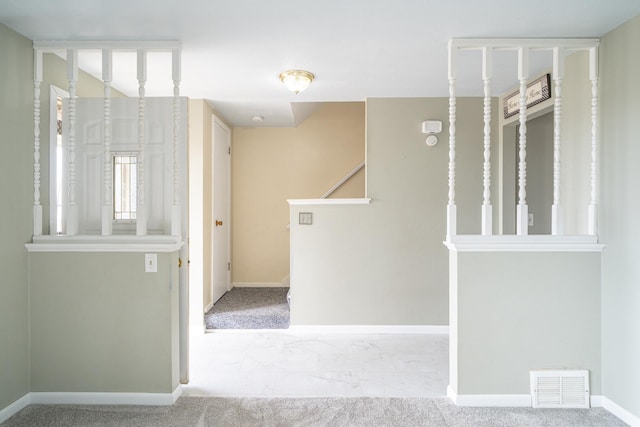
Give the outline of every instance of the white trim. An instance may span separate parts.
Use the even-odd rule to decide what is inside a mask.
[[[581,50],[588,49],[599,46],[600,40],[596,38],[548,38],[532,38],[528,39],[508,38],[492,38],[486,39],[461,38],[450,40],[450,47],[456,49],[481,49],[485,47],[491,47],[497,49],[517,49],[521,47],[527,47],[533,49],[552,49],[556,47],[564,47],[571,50]]]
[[[370,204],[371,200],[370,198],[345,198],[341,199],[288,199],[287,202],[291,205],[351,205]]]
[[[204,313],[206,313],[214,306],[214,302],[212,300],[210,303],[206,305],[204,309]]]
[[[66,404],[89,405],[134,405],[157,406],[170,406],[174,404],[183,393],[183,386],[179,384],[171,393],[109,393],[65,392],[32,392],[25,395],[8,406],[0,410],[0,422],[1,424],[26,407],[31,404]]]
[[[494,235],[490,236],[476,235],[458,235],[449,237],[444,243],[449,250],[461,252],[601,252],[606,245],[598,243],[597,236],[585,235],[568,236],[564,235]]]
[[[34,49],[45,52],[66,49],[73,49],[80,50],[87,49],[96,50],[109,49],[134,51],[138,49],[165,51],[170,51],[176,48],[180,48],[180,41],[88,41],[75,41],[55,40],[51,41],[43,40],[38,40],[33,42]]]
[[[365,166],[365,161],[362,161],[328,190],[319,198],[321,199],[325,199],[338,189],[342,185]]]
[[[285,285],[281,282],[232,282],[231,284],[232,288],[236,287],[240,288],[251,287],[270,288],[269,287],[277,288],[290,287],[287,285]]]
[[[593,407],[601,407],[603,406],[602,403],[603,396],[599,395],[591,395],[590,398],[590,406]]]
[[[157,406],[168,406],[173,405],[182,394],[182,386],[180,383],[172,393],[111,393],[107,392],[103,393],[89,392],[34,392],[30,393],[30,404],[64,404],[87,405],[134,405]]]
[[[640,417],[635,415],[614,402],[603,395],[601,398],[601,406],[608,411],[632,427],[640,427]]]
[[[291,325],[288,330],[292,332],[317,333],[337,333],[360,334],[449,334],[449,326],[445,325]]]
[[[25,246],[29,252],[161,252],[176,252],[185,244],[175,236],[156,235],[140,236],[119,236],[115,235],[105,236],[98,236],[76,235],[74,236],[34,236],[33,243],[26,244]]]
[[[0,410],[0,424],[6,421],[14,415],[23,409],[31,403],[30,393],[28,393],[22,397],[4,408]]]
[[[447,387],[447,395],[453,402],[456,406],[477,407],[531,407],[531,396],[528,394],[494,394],[472,395],[459,395],[454,392],[449,384]]]

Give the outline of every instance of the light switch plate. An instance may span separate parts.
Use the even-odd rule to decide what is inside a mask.
[[[157,254],[153,253],[149,254],[145,254],[145,272],[157,272]]]
[[[300,212],[299,215],[299,224],[302,225],[311,225],[312,223],[313,218],[313,214],[310,212]]]

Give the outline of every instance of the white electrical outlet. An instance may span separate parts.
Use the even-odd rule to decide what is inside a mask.
[[[145,254],[145,272],[157,272],[157,254],[153,253],[151,254]]]
[[[528,216],[528,225],[529,227],[533,227],[534,225],[534,215],[533,213],[529,213]]]

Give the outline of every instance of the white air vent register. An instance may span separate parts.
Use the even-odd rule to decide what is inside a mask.
[[[589,373],[587,370],[536,370],[530,372],[532,404],[533,408],[590,408]]]

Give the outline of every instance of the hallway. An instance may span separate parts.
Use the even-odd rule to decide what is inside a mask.
[[[448,380],[448,336],[424,334],[347,334],[282,331],[249,331],[225,330],[192,337],[190,361],[190,384],[183,386],[183,396],[264,397],[344,397],[367,396],[390,397],[445,397]]]

